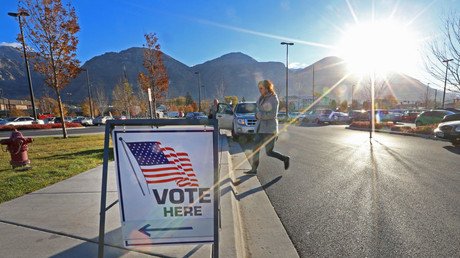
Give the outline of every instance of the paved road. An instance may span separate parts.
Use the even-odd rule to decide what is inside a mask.
[[[280,136],[275,149],[291,156],[291,168],[287,171],[283,171],[282,162],[262,155],[258,176],[298,252],[302,257],[319,256],[362,256],[377,257],[402,256],[460,257],[460,150],[454,148],[447,142],[437,141],[414,137],[377,133],[371,145],[366,132],[347,130],[342,126],[300,127],[291,126],[288,131]],[[249,144],[241,144],[245,148],[249,148]]]
[[[62,130],[63,129],[59,128],[57,129],[35,130],[21,130],[24,136],[28,137],[47,136],[62,136]],[[76,128],[67,128],[67,131],[68,135],[76,135],[87,134],[100,133],[104,133],[105,127],[106,126],[90,126],[92,127]],[[0,134],[0,139],[3,138],[9,138],[12,132],[8,131],[1,131]]]

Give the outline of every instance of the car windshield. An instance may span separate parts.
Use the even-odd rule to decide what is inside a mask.
[[[245,103],[241,104],[238,104],[235,110],[236,113],[255,113],[257,108],[257,104],[255,103]]]

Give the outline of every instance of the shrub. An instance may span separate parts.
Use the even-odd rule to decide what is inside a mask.
[[[360,128],[365,129],[369,129],[370,127],[370,122],[368,121],[355,121],[351,123],[349,127]],[[375,123],[375,129],[382,129],[386,127],[386,128],[390,128],[394,127],[393,123],[387,122],[383,123]]]
[[[19,125],[15,126],[11,125],[4,126],[0,126],[0,131],[13,131],[14,129],[21,130],[29,130],[46,129],[61,128],[62,125],[59,123],[55,124],[39,124],[23,125]],[[66,127],[70,128],[81,127],[82,127],[82,125],[78,123],[66,123]]]
[[[433,135],[433,132],[436,127],[437,129],[437,124],[433,125],[420,126],[415,128],[404,128],[403,132],[410,133],[426,135]]]

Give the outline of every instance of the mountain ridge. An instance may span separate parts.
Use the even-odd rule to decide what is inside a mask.
[[[169,87],[168,98],[184,96],[188,91],[196,101],[198,97],[198,71],[201,83],[201,99],[223,98],[223,96],[234,95],[247,100],[254,100],[258,97],[257,82],[263,79],[269,79],[273,81],[281,98],[285,96],[285,64],[276,61],[260,62],[248,55],[241,52],[232,52],[197,65],[189,66],[164,53],[163,58],[169,77]],[[339,100],[351,100],[351,86],[359,84],[356,78],[343,78],[347,72],[346,63],[338,57],[330,56],[321,59],[305,68],[289,70],[289,95],[307,97],[312,95],[313,83],[313,68],[314,66],[315,94],[321,94],[332,88],[338,81],[343,81],[329,93],[329,97]],[[138,73],[144,71],[143,64],[143,47],[132,47],[118,52],[108,52],[94,57],[85,62],[82,67],[88,70],[92,91],[101,90],[109,97],[117,83],[125,76],[132,85],[134,90],[140,89],[137,80]],[[19,49],[7,46],[0,46],[0,87],[3,91],[3,96],[10,98],[28,97],[29,93],[27,85],[27,79],[24,72],[24,62]],[[392,75],[392,84],[396,97],[401,100],[415,101],[422,99],[422,95],[426,90],[426,86],[416,79],[409,76]],[[81,72],[63,91],[63,101],[80,103],[87,95],[86,74]],[[32,78],[36,97],[40,97],[46,93],[52,95],[51,89],[44,85],[43,77],[33,71],[31,63]],[[354,98],[358,99],[362,98],[359,87],[355,87]]]

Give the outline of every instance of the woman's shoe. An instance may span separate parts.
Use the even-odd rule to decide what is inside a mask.
[[[284,167],[286,171],[289,167],[290,165],[290,158],[291,157],[287,156],[286,157],[284,160]]]

